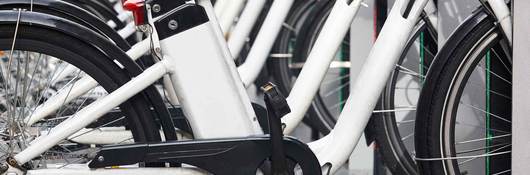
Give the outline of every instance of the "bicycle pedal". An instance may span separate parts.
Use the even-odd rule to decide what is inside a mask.
[[[285,98],[279,91],[274,84],[269,82],[260,88],[264,91],[265,102],[267,109],[270,137],[270,141],[272,152],[271,159],[272,169],[271,167],[272,174],[277,175],[284,175],[293,174],[292,169],[287,168],[287,159],[284,150],[284,146],[282,142],[283,138],[283,128],[281,122],[281,118],[286,114],[290,113],[290,109],[288,104]]]
[[[264,93],[267,109],[273,109],[269,112],[274,112],[275,117],[279,117],[280,118],[291,112],[290,108],[285,97],[281,93],[278,89],[277,86],[270,82],[261,87]]]

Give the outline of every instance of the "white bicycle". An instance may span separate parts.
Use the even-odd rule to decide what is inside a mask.
[[[152,18],[149,5],[143,6],[143,2],[137,3],[125,3],[135,12],[137,23],[150,37],[142,47],[134,47],[128,52],[128,56],[141,55],[141,51],[151,49],[160,58],[159,62],[134,77],[123,70],[131,60],[126,58],[124,53],[112,48],[112,44],[98,36],[84,36],[71,30],[83,31],[83,28],[50,16],[32,12],[14,11],[2,11],[5,23],[11,37],[15,38],[2,47],[6,50],[10,50],[8,60],[12,63],[14,50],[26,50],[34,52],[43,52],[73,64],[94,79],[112,93],[81,109],[46,133],[32,140],[30,144],[17,141],[25,139],[26,134],[13,134],[17,131],[26,131],[27,125],[8,125],[9,142],[17,142],[20,147],[10,143],[8,151],[8,171],[15,171],[29,168],[47,167],[48,164],[40,164],[37,157],[56,145],[64,139],[70,137],[125,101],[130,101],[121,106],[122,110],[146,114],[142,117],[132,114],[126,115],[135,142],[160,140],[158,129],[148,117],[149,110],[144,103],[148,102],[144,95],[135,95],[168,73],[167,86],[171,85],[190,122],[195,139],[208,139],[238,137],[247,137],[262,133],[234,65],[215,20],[212,8],[208,1],[198,1],[197,5],[187,4],[158,18]],[[333,131],[324,138],[309,144],[323,168],[323,172],[332,173],[345,162],[354,148],[373,109],[380,93],[401,52],[417,20],[428,1],[397,1],[383,30],[357,80]],[[281,122],[285,125],[284,132],[289,133],[303,117],[327,69],[361,2],[357,1],[350,3],[343,1],[337,1],[332,11],[287,100],[292,110]],[[108,169],[88,170],[82,169],[53,170],[57,173],[144,173],[154,170],[158,173],[195,172],[193,168],[160,168]],[[11,99],[8,115],[12,119],[8,123],[24,123],[27,119],[24,112],[18,112],[18,99]],[[508,10],[504,3],[491,3],[499,17],[509,15]],[[54,40],[43,44],[44,36],[34,36],[35,32],[60,35]],[[508,18],[499,18],[507,36],[511,36]],[[113,158],[99,156],[93,161],[105,163]],[[49,173],[49,170],[29,170],[28,174]],[[144,158],[136,162],[121,162],[127,164],[150,161]],[[17,86],[6,88],[17,92]],[[237,139],[216,141],[228,143]],[[46,48],[25,48],[38,45]],[[58,33],[58,28],[69,29]],[[296,162],[304,169],[306,165]],[[89,52],[95,55],[82,55]],[[186,145],[176,143],[172,146]],[[196,14],[192,18],[188,14]],[[16,72],[18,77],[23,74]],[[310,174],[316,172],[303,172]],[[110,57],[115,59],[103,59]]]

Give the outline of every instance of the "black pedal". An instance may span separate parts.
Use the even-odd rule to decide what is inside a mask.
[[[282,142],[283,138],[283,129],[281,121],[281,118],[285,115],[291,112],[286,100],[284,96],[279,91],[273,83],[267,83],[261,88],[264,92],[264,96],[267,109],[268,119],[269,125],[270,139],[272,150],[271,162],[272,166],[272,174],[277,175],[286,175],[293,174],[292,169],[288,169],[287,161],[286,156],[284,150],[284,146]]]

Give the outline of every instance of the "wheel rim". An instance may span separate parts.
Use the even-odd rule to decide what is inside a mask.
[[[453,79],[449,94],[446,98],[446,106],[442,115],[441,152],[442,158],[450,159],[443,162],[446,174],[509,174],[511,143],[511,117],[508,109],[511,108],[511,91],[500,92],[504,89],[511,89],[511,65],[509,54],[505,53],[499,44],[500,36],[493,28],[474,48],[466,57],[466,61],[461,64],[457,75]],[[469,80],[483,80],[483,82],[471,81]],[[498,162],[493,165],[493,161]]]

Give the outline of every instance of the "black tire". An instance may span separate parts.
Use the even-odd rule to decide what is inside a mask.
[[[490,157],[486,155],[466,162],[455,158],[466,156],[471,153],[486,151],[489,154],[511,150],[511,135],[493,139],[489,136],[499,136],[501,132],[511,134],[511,123],[507,124],[511,117],[502,118],[506,121],[495,118],[490,119],[490,115],[495,114],[500,117],[511,116],[511,51],[496,20],[480,9],[455,31],[437,56],[429,71],[420,97],[417,114],[415,144],[416,142],[417,160],[420,174],[431,175],[454,174],[494,174],[502,172],[509,174],[511,172],[505,170],[510,169],[510,154],[504,154]],[[484,99],[485,103],[480,102],[476,104],[491,105],[491,109],[482,110],[487,118],[470,124],[457,117],[469,107],[464,100],[475,99],[475,97],[471,98],[470,92],[485,95],[476,99]],[[483,140],[476,140],[475,145],[485,142],[486,146],[481,149],[468,149],[461,143],[471,143],[460,141],[461,137],[469,135],[474,136],[464,129],[471,127],[479,131],[484,130],[488,132],[478,132],[487,135]],[[466,87],[468,82],[472,80],[470,76],[476,76],[475,68],[481,68],[487,71],[481,71],[485,76],[484,80],[485,84],[484,93],[466,89],[478,86],[475,82]],[[464,120],[471,118],[475,115],[465,114]],[[471,161],[483,160],[490,163],[479,162],[472,163]],[[490,148],[500,149],[494,152],[489,152]],[[475,105],[470,109],[481,109]],[[481,63],[485,64],[486,69],[481,67]],[[506,146],[498,147],[493,146],[498,144]],[[456,150],[462,148],[472,151]],[[477,125],[484,122],[486,126]],[[488,54],[491,50],[492,54]]]
[[[102,3],[98,1],[90,0],[64,0],[70,3],[74,4],[91,12],[106,22],[107,21],[113,21],[116,25],[115,29],[117,30],[121,29],[127,25],[117,18],[118,13],[112,8],[114,7],[109,7]]]
[[[107,37],[123,50],[129,50],[131,46],[128,42],[124,39],[113,29],[109,26],[101,19],[96,16],[92,13],[82,8],[70,3],[64,2],[60,2],[53,5],[53,7],[49,7],[45,5],[37,4],[33,4],[33,11],[36,12],[43,13],[63,18],[75,22],[88,28],[106,37]],[[30,9],[30,3],[12,3],[12,4],[0,6],[0,9],[5,10],[11,10],[17,8]]]
[[[132,78],[127,71],[122,69],[98,49],[78,39],[49,28],[43,28],[38,26],[25,23],[21,23],[18,29],[15,50],[21,50],[41,53],[52,56],[75,66],[96,80],[107,92],[111,92],[127,82]],[[144,94],[139,94],[120,105],[120,110],[126,118],[128,128],[132,131],[135,142],[152,142],[161,140],[159,130],[154,121],[154,117],[150,108],[151,104]],[[0,24],[0,49],[10,51],[15,29],[15,24]]]
[[[387,168],[394,174],[418,174],[415,162],[411,156],[414,151],[414,139],[410,136],[414,131],[414,126],[415,112],[411,110],[407,117],[407,123],[399,125],[396,119],[396,112],[387,112],[375,113],[372,118],[375,129],[374,133],[378,149]],[[429,19],[425,19],[419,21],[414,30],[397,64],[414,71],[419,63],[423,67],[418,70],[419,75],[415,79],[416,83],[421,85],[421,82],[427,71],[429,66],[437,52],[437,35],[436,31],[429,22],[425,22]],[[396,67],[382,94],[377,110],[392,110],[399,106],[395,101],[396,90],[398,81],[406,77],[401,72],[401,67]],[[421,60],[417,62],[410,60],[410,56],[408,52],[418,39],[421,51],[425,53],[420,56]],[[416,65],[411,66],[412,63]]]

